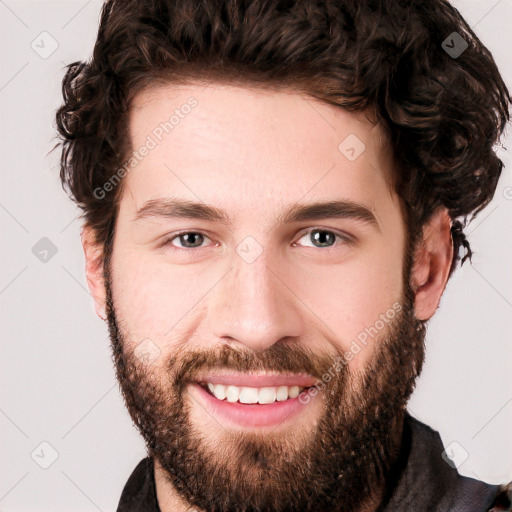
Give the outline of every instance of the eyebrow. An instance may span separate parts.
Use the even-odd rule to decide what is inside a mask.
[[[283,224],[329,218],[349,218],[361,221],[375,228],[380,231],[379,223],[371,210],[362,204],[346,200],[337,200],[324,202],[315,202],[307,204],[292,204],[287,206],[284,212],[277,217],[276,222]],[[228,226],[233,223],[225,210],[200,202],[177,198],[157,198],[146,201],[137,211],[133,220],[136,221],[148,218],[176,218],[204,220],[223,224]]]

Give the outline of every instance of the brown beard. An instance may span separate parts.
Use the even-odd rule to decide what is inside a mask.
[[[119,328],[112,299],[109,268],[106,273],[107,315],[116,373],[129,414],[145,441],[148,454],[158,460],[164,470],[168,482],[184,500],[200,509],[213,512],[288,511],[357,511],[383,487],[397,452],[397,426],[400,431],[405,408],[423,364],[425,327],[414,315],[412,290],[406,285],[401,304],[402,308],[371,343],[374,351],[362,374],[355,375],[347,365],[338,365],[333,378],[323,384],[319,398],[323,400],[322,415],[311,431],[294,438],[243,431],[230,431],[221,437],[213,450],[201,436],[200,428],[190,422],[190,401],[185,401],[186,387],[200,371],[221,368],[241,371],[264,370],[310,374],[319,379],[333,368],[338,354],[317,354],[298,342],[276,343],[263,352],[240,351],[224,345],[216,349],[177,351],[161,369],[164,378],[155,381],[151,367],[143,364],[127,346],[134,346],[133,340],[126,340]]]

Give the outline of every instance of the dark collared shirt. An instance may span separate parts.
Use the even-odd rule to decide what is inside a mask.
[[[405,419],[400,454],[390,474],[386,489],[386,495],[377,512],[485,512],[512,511],[511,503],[512,485],[502,486],[488,484],[478,480],[462,476],[442,458],[443,446],[439,434],[426,425],[406,414]],[[156,497],[153,458],[145,457],[136,467],[125,485],[116,512],[161,512]]]

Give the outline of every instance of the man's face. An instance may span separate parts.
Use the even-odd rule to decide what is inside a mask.
[[[148,135],[157,142],[126,176],[109,268],[107,311],[117,373],[131,415],[172,485],[184,499],[211,510],[293,509],[294,502],[302,511],[335,504],[345,511],[361,504],[370,486],[379,483],[379,470],[391,460],[392,434],[423,362],[423,330],[416,319],[404,261],[406,234],[398,198],[392,188],[392,162],[379,129],[364,118],[291,92],[256,92],[243,87],[162,86],[136,96],[129,124],[133,150],[148,144]],[[197,208],[172,208],[171,200],[206,204],[224,212],[225,221],[192,214]],[[291,205],[305,206],[315,203],[345,203],[292,218]],[[168,132],[155,129],[177,110],[179,119]],[[181,108],[191,96],[198,102],[193,108]]]

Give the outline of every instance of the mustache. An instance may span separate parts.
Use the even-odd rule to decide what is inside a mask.
[[[168,362],[167,369],[169,373],[174,375],[175,386],[183,388],[188,384],[194,382],[201,373],[214,370],[221,370],[243,372],[305,373],[314,377],[318,380],[332,368],[340,354],[318,353],[300,344],[282,343],[277,343],[262,351],[257,352],[244,350],[226,345],[214,348],[190,351],[180,351]]]

